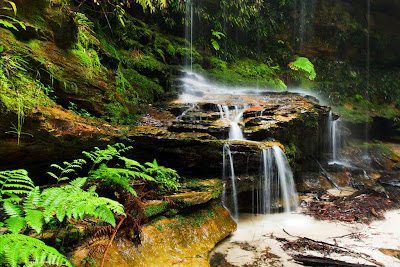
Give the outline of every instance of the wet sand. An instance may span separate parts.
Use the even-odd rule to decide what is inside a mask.
[[[400,259],[383,254],[379,249],[400,249],[400,210],[394,210],[385,213],[386,220],[374,221],[370,225],[359,223],[348,223],[316,220],[309,216],[300,213],[255,215],[251,214],[241,214],[238,223],[238,230],[229,237],[218,244],[210,254],[209,259],[211,266],[249,266],[304,266],[294,262],[290,255],[282,249],[282,243],[277,241],[275,237],[285,238],[291,240],[295,240],[296,236],[307,237],[317,241],[321,241],[347,248],[353,251],[366,254],[376,261],[386,266],[400,266]],[[326,256],[348,262],[362,264],[375,265],[370,261],[358,257],[332,253]],[[324,255],[314,251],[305,251],[301,254],[320,256]],[[224,258],[222,264],[220,258]]]

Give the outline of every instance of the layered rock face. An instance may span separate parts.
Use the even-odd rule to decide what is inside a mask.
[[[206,177],[215,177],[220,175],[223,161],[222,152],[224,144],[228,144],[235,157],[236,168],[240,174],[252,172],[258,172],[260,168],[260,151],[275,145],[281,146],[290,158],[294,159],[299,168],[310,168],[308,162],[312,163],[323,156],[324,150],[324,137],[328,128],[327,123],[330,108],[319,104],[315,98],[297,93],[247,89],[223,88],[217,85],[212,85],[206,90],[192,87],[178,99],[167,104],[161,108],[154,108],[152,113],[143,120],[141,126],[137,127],[130,133],[129,137],[135,140],[135,154],[150,161],[152,155],[161,160],[164,164],[177,169],[184,175]]]

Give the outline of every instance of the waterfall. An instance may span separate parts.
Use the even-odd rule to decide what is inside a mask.
[[[339,149],[341,145],[341,140],[340,129],[341,119],[333,120],[332,112],[330,112],[329,115],[329,121],[328,125],[329,129],[328,137],[330,141],[330,146],[331,158],[329,162],[331,164],[339,163],[338,153],[338,149]]]
[[[261,178],[258,182],[258,190],[255,191],[255,201],[253,198],[253,206],[255,203],[257,207],[253,207],[253,211],[263,214],[270,213],[279,209],[280,205],[285,212],[289,212],[295,209],[298,205],[297,194],[293,177],[289,164],[284,153],[280,147],[275,145],[271,148],[262,150],[262,163],[263,170]],[[278,204],[282,200],[282,205]]]
[[[294,41],[298,43],[298,48],[299,52],[304,53],[305,48],[305,44],[313,41],[314,35],[314,24],[316,9],[316,0],[311,0],[307,1],[301,0],[296,0],[295,5],[295,12],[297,13],[296,20],[294,24],[294,37],[297,39]]]
[[[223,149],[223,176],[224,190],[222,195],[222,199],[224,204],[228,209],[229,210],[231,215],[235,220],[236,221],[238,221],[238,204],[236,186],[235,176],[234,169],[232,153],[228,144],[224,144]],[[229,173],[231,184],[231,197],[228,199],[226,192],[227,174],[227,169],[226,165],[227,165],[226,157],[228,157],[229,163],[229,168],[230,172]],[[228,203],[232,203],[231,205]]]
[[[229,136],[229,140],[246,140],[240,127],[239,126],[240,121],[242,120],[243,114],[245,108],[242,106],[235,106],[233,110],[231,111],[228,106],[225,106],[217,105],[219,110],[221,119],[229,123],[230,125]]]
[[[298,206],[297,193],[295,189],[295,185],[292,172],[288,162],[285,154],[280,147],[276,146],[272,147],[274,155],[275,162],[277,166],[279,179],[281,190],[282,195],[284,203],[284,209],[286,213],[290,211]]]
[[[190,63],[190,71],[192,71],[193,53],[192,54],[193,46],[193,6],[192,1],[188,1],[186,2],[185,13],[185,39],[189,41],[190,41],[190,47],[188,47],[188,50],[190,50],[190,57],[186,52],[185,55],[185,60],[184,64],[187,68],[188,67]]]

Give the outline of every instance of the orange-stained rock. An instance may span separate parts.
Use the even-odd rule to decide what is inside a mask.
[[[136,246],[130,241],[122,237],[117,237],[110,248],[107,255],[104,266],[115,267],[141,266],[146,267],[150,266],[154,267],[175,266],[210,266],[207,260],[208,253],[217,243],[227,236],[237,228],[236,222],[232,219],[227,210],[221,205],[219,201],[212,201],[209,205],[186,214],[179,215],[174,218],[167,218],[151,222],[143,228],[141,236],[142,240],[142,245]],[[83,258],[88,257],[89,250],[88,246],[81,246],[74,252],[72,262],[75,266],[84,266],[80,263]],[[91,256],[98,265],[100,261],[101,255]]]

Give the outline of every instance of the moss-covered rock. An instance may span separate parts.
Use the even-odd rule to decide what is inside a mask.
[[[136,246],[121,235],[115,239],[108,252],[105,262],[105,266],[174,266],[178,264],[181,266],[209,266],[207,259],[208,252],[221,240],[227,236],[231,232],[236,230],[236,224],[227,211],[218,201],[214,201],[200,209],[176,216],[172,218],[166,218],[152,221],[147,225],[142,228],[141,238],[142,242],[140,246]],[[89,247],[82,246],[75,251],[73,256],[72,263],[77,266],[82,266],[81,260],[89,255]],[[92,259],[98,264],[101,256],[91,255]]]

